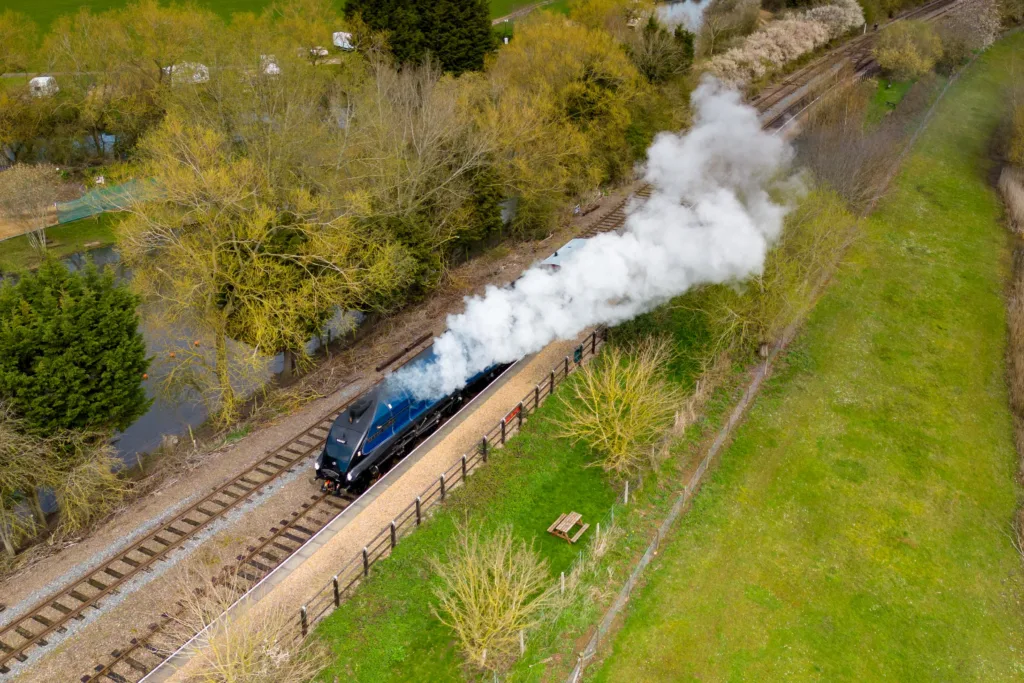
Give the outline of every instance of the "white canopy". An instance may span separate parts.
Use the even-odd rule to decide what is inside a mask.
[[[29,83],[30,93],[34,96],[39,97],[50,96],[59,92],[59,88],[54,77],[50,76],[39,76],[31,79]]]
[[[333,44],[340,49],[348,51],[355,49],[352,43],[352,34],[349,32],[339,32],[333,32]]]

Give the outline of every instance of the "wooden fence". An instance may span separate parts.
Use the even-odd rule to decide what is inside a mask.
[[[605,342],[608,329],[600,328],[594,332],[568,356],[552,369],[547,377],[538,384],[485,435],[480,440],[475,448],[462,456],[407,506],[390,524],[385,527],[351,560],[299,610],[295,623],[295,638],[300,639],[306,636],[312,627],[340,606],[369,574],[373,565],[390,554],[400,540],[411,533],[422,523],[432,508],[444,502],[453,489],[463,484],[471,473],[486,463],[493,451],[502,447],[510,437],[521,429],[526,417],[535,411],[547,397],[587,359],[595,355]]]

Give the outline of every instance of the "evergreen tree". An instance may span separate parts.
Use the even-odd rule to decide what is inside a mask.
[[[141,384],[149,364],[136,310],[140,300],[123,285],[117,283],[109,270],[101,272],[91,264],[81,273],[73,273],[54,259],[49,259],[34,273],[25,274],[16,284],[6,283],[0,287],[0,400],[6,401],[31,431],[47,436],[63,429],[102,431],[124,429],[147,410],[150,405]]]
[[[372,30],[387,32],[391,52],[398,63],[420,62],[429,54],[439,62],[445,71],[455,74],[482,69],[485,55],[494,48],[488,3],[484,0],[347,0],[346,13],[350,16],[359,15]]]

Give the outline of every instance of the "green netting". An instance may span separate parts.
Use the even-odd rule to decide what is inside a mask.
[[[152,192],[152,181],[131,180],[123,184],[109,187],[98,188],[87,193],[82,197],[76,200],[57,204],[57,213],[58,223],[62,224],[110,211],[116,211],[125,209],[133,197],[137,198],[143,192]]]

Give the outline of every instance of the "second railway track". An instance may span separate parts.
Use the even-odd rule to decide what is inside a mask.
[[[25,662],[31,649],[50,644],[48,638],[66,631],[71,622],[84,619],[86,610],[99,607],[102,600],[118,593],[119,589],[141,573],[150,571],[156,563],[166,558],[176,549],[273,482],[290,471],[321,447],[333,421],[348,404],[333,412],[204,497],[96,567],[60,590],[51,594],[0,628],[0,675],[9,673],[14,662]]]
[[[291,514],[291,519],[282,519],[267,537],[261,537],[236,558],[237,562],[231,569],[232,579],[231,585],[241,593],[255,585],[286,560],[341,513],[354,499],[320,493]],[[167,638],[167,626],[175,622],[185,608],[179,605],[176,614],[164,614],[159,621],[150,624],[145,635],[131,639],[124,647],[113,651],[105,662],[95,666],[92,672],[81,676],[81,683],[111,682],[116,683],[136,683],[158,666],[179,643]],[[166,639],[162,643],[160,636]]]

